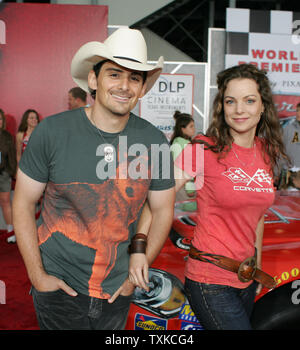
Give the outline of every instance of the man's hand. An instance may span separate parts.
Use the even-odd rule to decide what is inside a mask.
[[[145,254],[139,253],[134,253],[130,255],[129,270],[129,281],[134,285],[143,289],[149,292],[149,288],[147,284],[149,283],[148,270],[148,262]]]
[[[121,286],[111,297],[108,301],[109,303],[113,303],[117,298],[120,295],[126,296],[131,295],[134,291],[135,287],[137,286],[144,289],[148,291],[149,289],[146,283],[149,283],[148,276],[148,262],[145,254],[139,253],[134,253],[130,255],[129,272],[129,276]]]
[[[44,273],[42,277],[39,277],[39,280],[33,284],[36,290],[42,292],[57,291],[55,290],[61,289],[66,293],[71,296],[73,296],[73,297],[78,295],[76,291],[69,286],[62,280],[54,276]]]
[[[135,286],[130,282],[128,278],[125,281],[117,291],[112,295],[110,299],[108,299],[108,303],[112,303],[116,300],[119,295],[128,296],[132,294],[135,288]]]

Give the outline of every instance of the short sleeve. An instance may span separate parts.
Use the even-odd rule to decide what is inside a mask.
[[[157,143],[153,142],[151,146],[151,182],[149,190],[165,190],[171,188],[175,186],[174,173],[174,165],[173,158],[171,153],[169,144],[167,140],[164,135],[161,135],[157,141]]]
[[[48,135],[46,126],[47,126],[46,120],[43,120],[34,130],[30,137],[29,141],[24,152],[21,157],[19,167],[26,175],[35,180],[42,183],[47,183],[49,178],[50,149],[50,145],[48,143],[49,135]]]

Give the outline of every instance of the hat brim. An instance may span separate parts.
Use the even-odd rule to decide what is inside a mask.
[[[98,42],[89,42],[81,47],[74,56],[71,63],[71,74],[74,81],[78,86],[87,92],[89,92],[88,79],[88,73],[92,70],[94,65],[103,60],[107,59],[112,61],[121,66],[132,70],[148,72],[147,76],[146,85],[146,93],[152,88],[155,82],[161,73],[163,68],[164,60],[162,56],[158,59],[157,65],[153,65],[145,64],[129,60],[130,59],[117,58],[113,56],[105,44]]]

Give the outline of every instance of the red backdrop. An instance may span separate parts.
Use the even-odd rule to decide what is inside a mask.
[[[22,116],[26,109],[31,108],[37,110],[41,117],[45,117],[67,109],[67,98],[68,90],[76,85],[73,81],[70,74],[70,64],[73,56],[80,46],[89,41],[103,41],[107,36],[107,24],[108,10],[107,6],[91,5],[69,5],[8,3],[10,4],[0,4],[0,106],[7,116],[8,130],[15,134]]]

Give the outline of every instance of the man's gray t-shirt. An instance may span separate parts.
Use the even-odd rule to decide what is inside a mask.
[[[132,114],[124,130],[119,134],[108,134],[97,129],[87,118],[84,108],[76,109],[45,118],[33,132],[19,165],[21,170],[32,179],[47,184],[44,195],[41,215],[38,221],[38,235],[41,254],[44,267],[47,272],[62,279],[78,292],[100,298],[107,298],[117,290],[127,277],[129,256],[127,250],[131,238],[136,232],[137,222],[149,190],[155,191],[168,189],[174,186],[173,165],[168,143],[164,135],[150,123]]]

